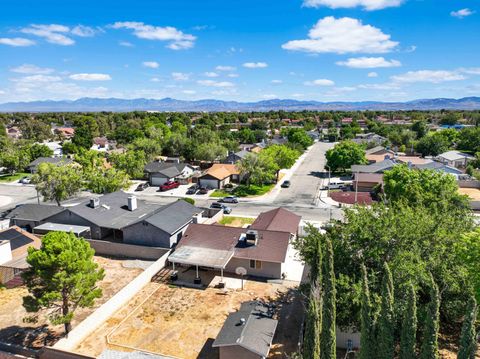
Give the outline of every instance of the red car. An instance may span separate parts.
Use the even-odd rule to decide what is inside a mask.
[[[160,186],[160,191],[167,191],[172,189],[177,188],[180,186],[180,183],[176,181],[169,181]]]

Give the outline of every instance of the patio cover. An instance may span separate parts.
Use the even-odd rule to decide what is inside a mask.
[[[201,247],[185,246],[181,246],[174,251],[169,257],[168,260],[173,263],[199,266],[220,269],[224,269],[234,254],[234,250],[220,250]]]
[[[48,222],[37,226],[33,229],[33,233],[35,233],[39,231],[46,232],[54,231],[67,232],[71,232],[78,236],[85,232],[89,232],[91,227],[85,226],[72,225],[68,225]]]

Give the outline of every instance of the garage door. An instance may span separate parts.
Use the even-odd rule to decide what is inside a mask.
[[[156,177],[152,176],[151,179],[151,185],[154,186],[158,186],[162,185],[168,181],[168,179],[163,177]]]
[[[209,179],[200,179],[200,186],[202,187],[206,187],[216,189],[218,188],[218,182],[217,180]]]

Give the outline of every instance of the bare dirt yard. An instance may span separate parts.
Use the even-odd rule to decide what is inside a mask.
[[[47,320],[43,316],[39,316],[37,321],[33,323],[24,320],[32,314],[26,312],[22,305],[22,298],[29,293],[24,285],[10,289],[0,289],[0,341],[6,343],[14,344],[34,349],[38,349],[47,344],[51,345],[59,339],[63,334],[63,327],[49,325]],[[93,308],[81,308],[77,310],[73,322],[73,327],[84,319],[97,308],[104,303],[133,279],[140,274],[143,270],[138,268],[127,268],[123,265],[128,265],[132,261],[106,258],[97,256],[93,259],[105,270],[105,277],[99,284],[103,291],[103,297],[97,300]]]
[[[471,200],[480,201],[480,189],[474,188],[459,188],[458,190],[460,194],[467,195]]]
[[[270,358],[285,358],[284,353],[295,352],[303,310],[299,300],[296,288],[283,285],[252,281],[246,281],[244,290],[231,290],[227,292],[215,288],[197,289],[171,286],[164,283],[150,283],[127,304],[87,338],[75,351],[82,354],[96,356],[106,349],[126,351],[141,350],[186,359],[195,358],[218,359],[218,352],[211,347],[228,314],[237,310],[242,302],[250,300],[264,300],[276,304],[278,310],[279,330],[274,340]]]

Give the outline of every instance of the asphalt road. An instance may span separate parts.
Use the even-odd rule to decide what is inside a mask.
[[[290,177],[291,184],[290,188],[281,189],[275,197],[271,196],[264,200],[242,202],[232,206],[232,215],[256,216],[262,212],[278,207],[282,207],[301,215],[304,220],[320,222],[324,222],[332,218],[341,218],[341,209],[329,206],[316,200],[322,181],[320,174],[324,169],[325,161],[325,152],[334,144],[318,142],[314,144],[301,163]],[[12,199],[4,202],[0,201],[0,212],[24,203],[37,203],[37,195],[34,186],[0,184],[0,199],[3,197]],[[166,197],[154,195],[147,195],[137,191],[136,195],[140,198],[152,202],[163,204],[171,203],[176,197]],[[196,199],[196,205],[207,207],[216,199],[205,197],[205,199]],[[88,196],[88,193],[82,193],[82,197]]]

